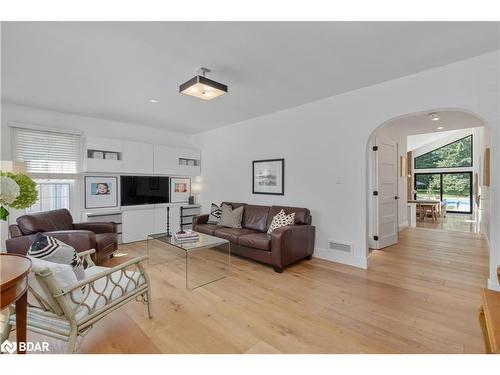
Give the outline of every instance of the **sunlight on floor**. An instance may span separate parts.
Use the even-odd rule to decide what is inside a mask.
[[[448,213],[445,217],[442,218],[440,217],[437,222],[433,222],[432,218],[428,217],[423,221],[417,221],[417,228],[423,228],[438,229],[450,231],[456,231],[474,233],[479,233],[480,231],[479,225],[476,219],[472,215],[462,214],[452,214]]]

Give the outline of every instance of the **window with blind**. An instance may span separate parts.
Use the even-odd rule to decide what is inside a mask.
[[[80,136],[72,134],[16,127],[12,127],[12,154],[13,160],[25,161],[27,164],[27,169],[28,173],[37,174],[76,174],[79,172],[80,148]]]

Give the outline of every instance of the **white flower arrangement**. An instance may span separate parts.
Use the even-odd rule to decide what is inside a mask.
[[[6,176],[0,176],[0,220],[4,221],[8,218],[9,213],[4,206],[9,206],[19,197],[20,193],[20,188],[18,184],[11,178]]]
[[[20,194],[20,190],[19,186],[12,178],[4,176],[0,176],[0,205],[9,205],[13,203]]]

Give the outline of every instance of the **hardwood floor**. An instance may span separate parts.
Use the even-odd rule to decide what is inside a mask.
[[[193,291],[186,290],[181,268],[174,264],[147,266],[152,282],[154,318],[148,320],[146,307],[139,303],[129,303],[97,324],[81,342],[80,353],[484,353],[484,347],[477,315],[481,300],[480,289],[486,285],[488,269],[487,242],[477,234],[414,228],[401,231],[400,243],[386,249],[372,252],[368,271],[314,258],[289,267],[281,274],[274,273],[272,268],[233,256],[231,276]],[[120,251],[126,255],[112,259],[109,266],[146,252],[145,242],[120,246]],[[66,343],[50,339],[52,351],[63,352]],[[28,340],[48,340],[28,331]]]
[[[478,222],[473,215],[463,214],[458,214],[448,213],[445,217],[441,217],[434,223],[430,217],[426,217],[424,221],[417,220],[417,227],[421,228],[440,229],[442,230],[457,231],[475,233],[479,233],[480,230]]]

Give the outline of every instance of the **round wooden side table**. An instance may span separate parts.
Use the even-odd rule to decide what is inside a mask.
[[[2,310],[14,302],[16,306],[16,334],[18,353],[25,354],[25,348],[20,349],[19,343],[26,343],[27,309],[28,275],[31,269],[31,260],[24,256],[16,254],[10,254],[2,253],[0,256],[0,310]]]

